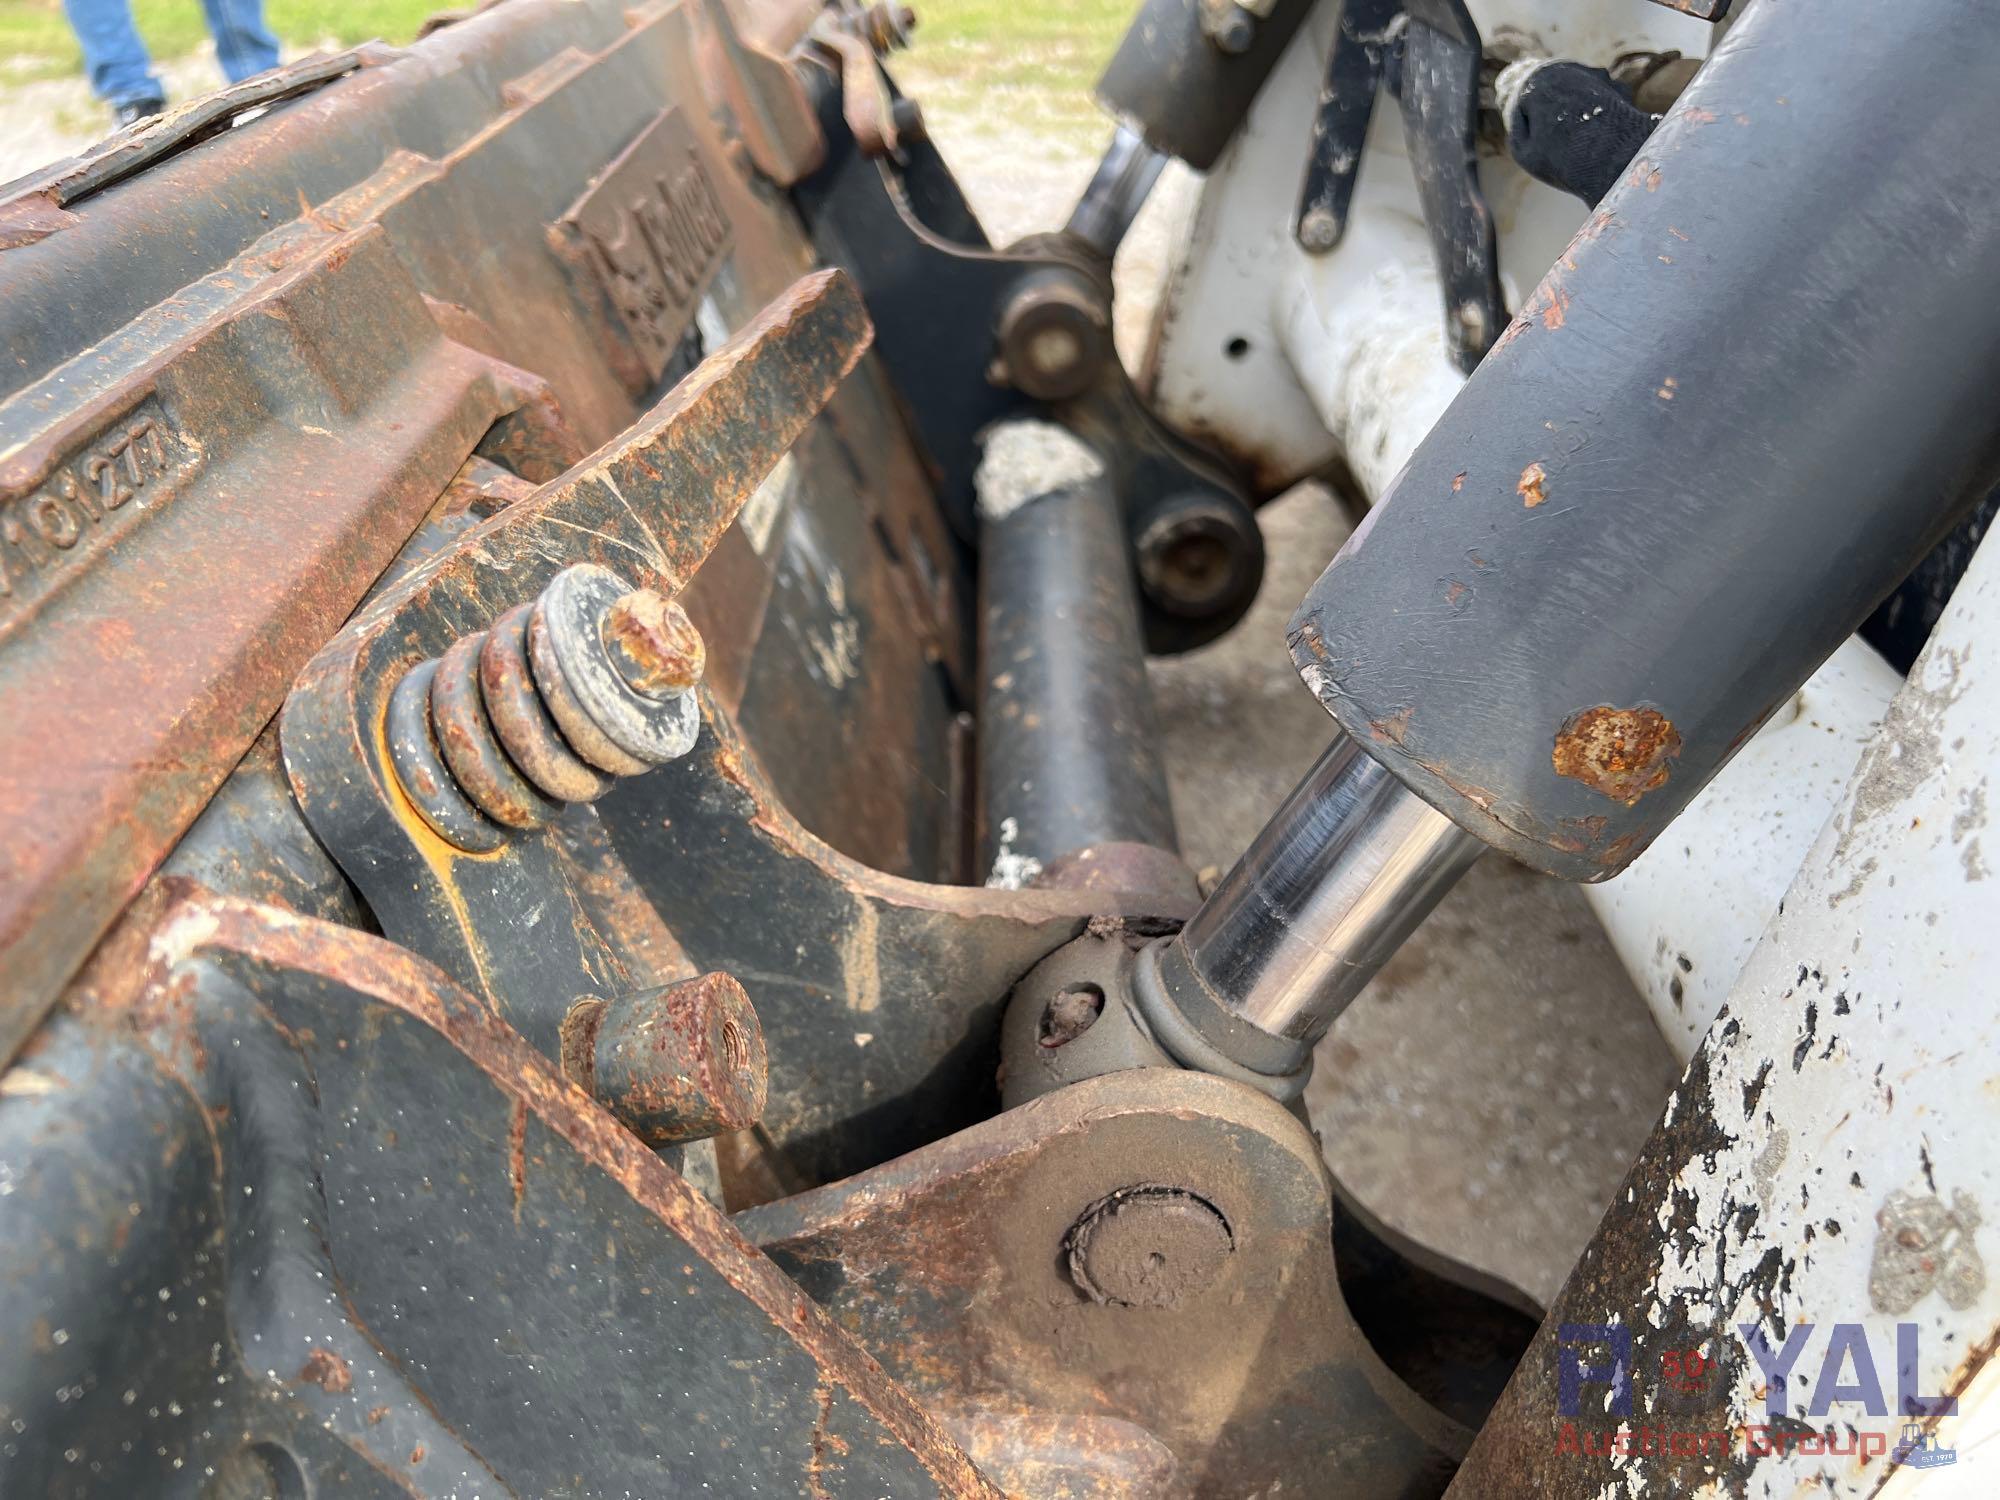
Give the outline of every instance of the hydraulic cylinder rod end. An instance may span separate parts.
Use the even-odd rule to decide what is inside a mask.
[[[1098,101],[1156,151],[1179,158],[1200,171],[1210,170],[1247,114],[1256,95],[1311,7],[1311,0],[1276,0],[1253,15],[1253,7],[1219,4],[1215,0],[1144,0],[1095,88]],[[1204,11],[1241,13],[1221,16],[1225,26],[1204,19]]]
[[[1142,208],[1169,157],[1147,145],[1131,127],[1120,124],[1098,168],[1067,223],[1068,232],[1093,246],[1106,257],[1113,255]]]
[[[1601,881],[1628,866],[2000,475],[2000,408],[1973,372],[2000,363],[2000,215],[1967,208],[2000,200],[2000,155],[1965,157],[1947,145],[2000,130],[2000,58],[1993,7],[1978,0],[1936,0],[1920,25],[1878,0],[1828,0],[1812,6],[1750,5],[1416,451],[1393,487],[1306,597],[1289,633],[1297,667],[1337,722],[1426,800],[1503,852],[1562,879]],[[1927,80],[1920,107],[1909,100],[1910,78]]]
[[[1343,736],[1321,757],[1221,884],[1157,958],[1157,984],[1185,1020],[1213,1049],[1261,1075],[1297,1067],[1313,1045],[1483,850],[1481,843],[1424,802],[1351,740]]]

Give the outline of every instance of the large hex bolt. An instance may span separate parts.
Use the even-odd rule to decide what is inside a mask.
[[[648,589],[636,589],[605,568],[585,563],[561,571],[534,601],[503,613],[488,630],[462,639],[440,658],[413,667],[392,692],[385,736],[398,781],[430,829],[459,849],[482,853],[500,848],[512,832],[544,827],[569,803],[595,800],[623,776],[637,775],[688,752],[699,733],[699,710],[692,694],[705,668],[705,644],[681,606]]]
[[[659,1147],[693,1142],[753,1125],[761,1116],[767,1098],[767,1054],[758,1018],[742,986],[727,973],[712,973],[664,988],[607,1001],[590,996],[575,1003],[562,1025],[561,1055],[564,1072],[648,1145]]]
[[[1118,1191],[1092,1205],[1075,1221],[1064,1242],[1072,1282],[1093,1302],[1126,1307],[1175,1308],[1200,1295],[1214,1283],[1234,1249],[1234,1237],[1226,1218],[1205,1199],[1186,1189],[1160,1185],[1139,1185]]]

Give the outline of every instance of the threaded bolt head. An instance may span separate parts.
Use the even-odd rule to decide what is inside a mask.
[[[706,656],[705,642],[683,608],[652,590],[640,589],[622,596],[604,613],[599,633],[613,665],[628,686],[647,696],[662,700],[691,690],[704,676]]]
[[[1341,236],[1339,223],[1331,210],[1319,205],[1302,215],[1298,230],[1299,243],[1309,253],[1322,254],[1332,249],[1338,242]]]
[[[1254,18],[1239,7],[1233,6],[1218,18],[1211,33],[1211,39],[1218,50],[1229,56],[1241,56],[1249,51],[1256,39],[1256,23]]]

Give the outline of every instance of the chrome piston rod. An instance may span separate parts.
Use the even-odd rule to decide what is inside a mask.
[[[1192,974],[1224,1010],[1267,1034],[1307,1045],[1318,1039],[1487,847],[1423,800],[1348,737],[1342,736],[1322,756],[1174,941]]]

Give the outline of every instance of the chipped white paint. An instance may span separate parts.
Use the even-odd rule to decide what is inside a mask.
[[[996,856],[986,884],[989,888],[1018,890],[1030,885],[1042,870],[1042,863],[1033,856],[1015,851],[1014,846],[1020,835],[1018,821],[1012,817],[1002,818],[998,833]]]
[[[1053,423],[1031,420],[1001,422],[983,433],[981,459],[974,478],[979,515],[986,521],[1002,520],[1029,501],[1049,492],[1093,480],[1103,473],[1103,465],[1091,449],[1069,431]]]
[[[1958,1396],[1960,1413],[1936,1419],[1937,1440],[1958,1455],[1950,1467],[1901,1471],[1884,1455],[1767,1454],[1752,1469],[1749,1496],[2000,1495],[2000,1377],[1991,1358],[2000,1339],[2000,1015],[2000,899],[1968,851],[1986,837],[1988,784],[2000,767],[2000,675],[1989,661],[2000,641],[2000,547],[1980,551],[1939,628],[1705,1039],[1673,1104],[1687,1157],[1668,1186],[1615,1209],[1658,1228],[1658,1260],[1638,1313],[1658,1329],[1681,1321],[1762,1324],[1774,1348],[1800,1323],[1816,1327],[1781,1397],[1787,1415],[1817,1431],[1902,1433],[1902,1416],[1835,1399],[1823,1413],[1810,1410],[1832,1324],[1861,1324],[1886,1398],[1894,1404],[1900,1382],[1921,1396]],[[1752,1359],[1731,1368],[1722,1425],[1765,1424],[1765,1379]],[[1899,1381],[1899,1323],[1915,1328],[1914,1380]],[[1626,1477],[1644,1481],[1648,1461],[1631,1458]]]
[[[863,1013],[871,1013],[879,1009],[883,996],[879,954],[880,922],[878,909],[868,897],[860,896],[853,903],[852,918],[839,945],[849,1009]]]
[[[806,644],[808,674],[838,691],[859,677],[862,655],[861,624],[850,607],[844,572],[827,554],[813,522],[813,514],[809,506],[791,509],[792,523],[780,529],[783,546],[782,568],[804,583],[815,586],[825,604],[827,614],[785,618],[786,627]]]
[[[836,566],[829,566],[824,579],[825,598],[832,617],[824,628],[811,628],[806,633],[806,641],[822,679],[836,689],[844,687],[860,674],[860,624],[849,608],[843,572]]]

